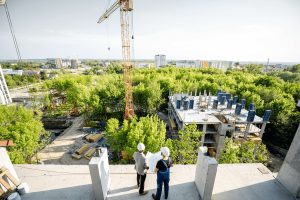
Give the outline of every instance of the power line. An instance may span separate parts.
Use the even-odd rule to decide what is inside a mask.
[[[15,34],[13,27],[12,21],[10,15],[9,10],[6,2],[4,5],[6,13],[6,14],[8,21],[11,33],[15,47],[18,58],[19,63],[20,62],[22,61],[20,52],[17,40]]]

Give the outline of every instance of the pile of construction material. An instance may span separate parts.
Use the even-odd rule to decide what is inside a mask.
[[[97,145],[98,147],[98,143],[103,137],[104,136],[100,133],[96,134],[90,134],[85,137],[86,143],[81,144],[79,148],[78,147],[72,155],[72,158],[79,160],[80,159],[83,157],[89,160],[93,157],[96,151]]]

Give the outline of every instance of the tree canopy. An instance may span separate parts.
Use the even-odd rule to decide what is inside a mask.
[[[12,147],[8,147],[8,152],[13,163],[19,164],[29,162],[31,158],[43,144],[43,142],[41,139],[43,135],[46,139],[46,133],[40,120],[40,114],[29,109],[27,109],[21,106],[0,106],[0,139],[2,140],[11,139],[17,145]]]

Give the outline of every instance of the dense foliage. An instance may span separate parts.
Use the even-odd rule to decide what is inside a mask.
[[[9,106],[0,106],[0,140],[11,139],[17,145],[12,147],[8,147],[8,151],[11,159],[14,164],[30,162],[31,158],[43,144],[40,137],[45,136],[46,133],[40,120],[40,115],[32,110],[29,110],[23,107]]]
[[[5,75],[6,82],[8,87],[10,88],[14,88],[16,87],[28,85],[40,82],[41,80],[40,76],[36,75],[21,75],[23,76],[15,75]]]
[[[141,69],[135,70],[133,78],[133,94],[136,113],[140,116],[144,116],[148,114],[153,114],[159,111],[164,111],[167,106],[167,99],[170,89],[174,92],[208,91],[215,95],[218,89],[224,90],[247,100],[247,106],[253,102],[256,106],[257,114],[261,116],[266,109],[272,109],[271,123],[267,127],[264,137],[269,141],[277,145],[284,147],[289,146],[297,127],[296,124],[299,123],[299,110],[297,110],[295,102],[300,98],[300,84],[294,81],[287,82],[278,77],[267,75],[260,72],[253,65],[245,70],[232,70],[225,72],[212,68],[203,69],[181,68],[170,67],[158,69]],[[51,90],[48,103],[57,92],[66,97],[66,103],[72,104],[72,107],[79,107],[86,115],[89,119],[106,120],[112,117],[122,120],[124,108],[124,94],[123,77],[114,70],[112,72],[104,74],[98,76],[94,75],[64,75],[54,80],[48,81],[45,85],[45,90]],[[286,141],[281,141],[273,137],[278,132]]]
[[[156,116],[145,116],[147,117],[142,117],[138,119],[134,118],[130,121],[124,120],[120,129],[119,126],[119,122],[117,119],[113,118],[108,121],[106,128],[108,143],[110,145],[110,149],[115,152],[120,153],[122,152],[122,157],[123,161],[127,161],[132,160],[132,156],[135,151],[137,151],[137,144],[140,142],[144,143],[146,147],[146,151],[154,152],[158,152],[165,142],[166,132],[166,128],[164,123]]]
[[[106,133],[107,141],[111,151],[117,153],[117,160],[119,164],[121,159],[123,163],[127,163],[132,161],[132,156],[135,151],[137,151],[137,144],[140,142],[144,143],[146,147],[146,152],[158,152],[162,146],[168,146],[170,149],[171,156],[175,163],[186,164],[192,164],[196,163],[197,157],[198,148],[200,144],[201,136],[201,132],[198,131],[196,125],[192,125],[188,126],[183,130],[179,131],[179,138],[174,140],[166,139],[166,128],[164,123],[155,115],[153,116],[149,116],[137,118],[133,118],[130,122],[126,120],[123,121],[122,125],[120,124],[118,119],[112,118],[108,120],[106,128]]]
[[[245,142],[241,143],[237,143],[233,142],[233,140],[227,138],[225,141],[225,147],[219,159],[219,163],[265,163],[268,159],[268,155],[265,144],[255,144],[254,142],[250,141]]]

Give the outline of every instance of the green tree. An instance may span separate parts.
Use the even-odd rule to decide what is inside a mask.
[[[29,162],[32,157],[43,144],[43,140],[40,139],[43,137],[47,140],[47,134],[43,127],[43,125],[40,120],[40,115],[36,111],[30,110],[20,106],[0,106],[0,139],[12,139],[16,146],[8,147],[8,152],[13,163],[17,164]]]
[[[186,126],[183,130],[179,130],[179,139],[177,142],[178,154],[178,158],[179,158],[178,162],[182,164],[195,164],[197,160],[198,150],[201,140],[202,132],[201,132],[197,130],[197,126],[194,124]]]
[[[238,146],[234,144],[232,140],[228,138],[226,138],[225,143],[225,147],[219,159],[219,163],[239,163],[238,155],[239,149],[239,147]]]

